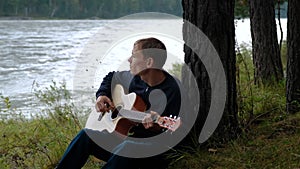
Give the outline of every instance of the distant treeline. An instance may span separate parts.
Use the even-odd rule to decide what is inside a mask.
[[[143,12],[157,12],[166,13],[178,16],[182,16],[182,9],[181,0],[0,0],[0,16],[13,17],[31,17],[54,18],[83,19],[86,18],[102,18],[106,19],[117,18],[128,15],[129,14]]]
[[[49,18],[78,19],[93,18],[108,19],[112,19],[122,17],[130,14],[144,12],[155,12],[166,13],[177,16],[182,17],[182,0],[0,0],[0,16],[9,17],[26,17]],[[235,18],[242,18],[249,17],[249,5],[247,0],[235,0]],[[287,4],[286,0],[279,0],[276,4],[280,2],[280,15],[283,19],[287,17]],[[278,12],[278,7],[275,7],[276,16]]]

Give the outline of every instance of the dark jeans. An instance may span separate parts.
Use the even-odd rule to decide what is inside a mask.
[[[145,168],[157,169],[166,168],[166,162],[161,156],[157,156],[145,158],[131,158],[115,155],[118,153],[116,152],[133,150],[141,145],[130,142],[125,141],[119,137],[106,132],[102,132],[85,129],[79,132],[69,145],[64,154],[61,160],[57,166],[57,169],[74,169],[83,167],[87,160],[90,154],[106,162],[102,169],[134,169]],[[100,143],[102,142],[109,143],[110,146],[105,149],[97,145],[96,143]]]

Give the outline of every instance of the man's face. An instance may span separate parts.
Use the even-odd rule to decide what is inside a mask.
[[[140,73],[144,70],[147,69],[147,58],[146,60],[142,53],[142,50],[140,50],[139,45],[135,44],[133,48],[131,57],[128,60],[130,64],[130,70],[133,75],[136,75]]]

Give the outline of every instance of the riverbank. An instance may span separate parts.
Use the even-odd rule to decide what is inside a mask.
[[[45,17],[33,17],[17,16],[0,16],[0,20],[109,20],[107,19],[100,18],[95,16],[95,17],[84,18],[78,19],[79,18],[74,19],[66,18],[59,18],[51,17],[53,18]]]
[[[30,17],[27,17],[13,16],[0,16],[0,20],[31,20],[34,18]]]

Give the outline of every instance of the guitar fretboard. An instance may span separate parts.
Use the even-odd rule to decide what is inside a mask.
[[[136,120],[136,121],[140,122],[144,119],[147,114],[148,113],[145,113],[137,111],[123,109],[122,108],[119,112],[120,115],[124,117],[132,120]]]

